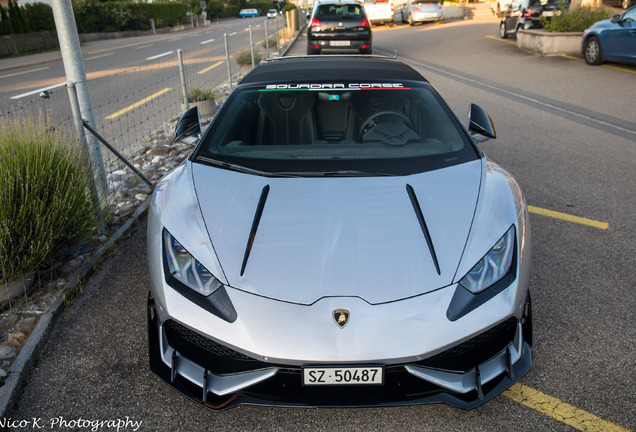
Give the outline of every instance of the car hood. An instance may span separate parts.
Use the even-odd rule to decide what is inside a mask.
[[[452,284],[469,234],[479,193],[482,171],[480,160],[451,167],[404,177],[274,178],[251,175],[194,163],[192,171],[195,192],[211,242],[228,284],[237,289],[274,299],[301,304],[311,304],[325,297],[341,296],[358,297],[372,304],[384,303],[425,293]],[[430,233],[430,247],[424,232]]]

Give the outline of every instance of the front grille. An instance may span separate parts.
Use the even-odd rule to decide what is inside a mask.
[[[187,328],[174,320],[168,320],[162,324],[169,344],[172,347],[180,354],[216,374],[223,374],[239,372],[270,367],[271,365],[254,359],[235,350],[210,339],[194,331]]]
[[[251,360],[251,358],[245,355],[201,335],[172,320],[168,320],[163,325],[170,345],[172,345],[176,338],[180,338],[203,349],[215,355],[229,359],[244,360]]]
[[[507,346],[513,339],[515,335],[517,326],[517,319],[512,317],[490,329],[464,342],[419,363],[420,365],[439,368],[443,369],[467,371],[484,362],[493,357]]]

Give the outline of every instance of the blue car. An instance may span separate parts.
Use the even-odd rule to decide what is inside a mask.
[[[582,53],[587,63],[591,65],[598,65],[606,61],[634,64],[636,65],[636,5],[622,14],[613,16],[611,19],[599,21],[594,24],[584,32],[582,42]]]

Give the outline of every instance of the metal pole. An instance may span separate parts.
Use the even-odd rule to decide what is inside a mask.
[[[227,33],[224,33],[224,37],[226,56],[226,60],[228,76],[230,92],[231,91],[233,90],[232,79],[230,60],[229,48],[228,37]]]
[[[254,47],[253,40],[252,27],[250,24],[249,28],[250,48],[251,53],[252,69],[254,69],[255,65],[255,60]]]
[[[67,86],[75,127],[78,135],[78,140],[82,148],[86,149],[86,139],[82,122],[81,114],[78,99],[75,83],[71,82],[67,82],[66,86]]]
[[[93,112],[82,55],[81,49],[72,7],[71,0],[53,0],[52,5],[55,23],[67,81],[75,83],[81,115],[91,126],[96,124]],[[92,164],[94,180],[98,192],[101,197],[107,189],[106,178],[100,146],[96,139],[92,135],[89,139],[89,152]]]
[[[280,45],[280,32],[278,18],[279,20],[279,15],[277,12],[276,19],[276,47],[279,54],[281,52]]]
[[[182,87],[182,93],[186,112],[189,108],[189,105],[187,88],[183,60],[183,53],[182,49],[178,49],[177,52],[179,67],[181,81]]]
[[[82,122],[84,127],[90,131],[94,136],[114,154],[146,183],[152,188],[154,188],[154,184],[149,180],[133,165],[111,145],[96,131],[84,120]]]
[[[75,83],[71,82],[67,82],[67,88],[71,105],[74,122],[78,134],[78,138],[82,152],[85,157],[90,158],[90,150],[87,144],[84,131],[83,122],[81,115],[77,92]],[[97,210],[99,231],[103,232],[103,219],[97,186],[93,180],[90,185],[91,193],[93,204]],[[88,159],[88,163],[90,163],[90,159]]]
[[[266,53],[266,58],[269,59],[270,57],[269,50],[269,46],[268,27],[268,22],[266,19],[265,23],[264,28],[265,26],[265,35]]]

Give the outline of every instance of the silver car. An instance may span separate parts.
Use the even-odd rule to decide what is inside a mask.
[[[445,16],[445,10],[442,2],[432,2],[429,0],[408,0],[406,4],[402,8],[401,15],[402,13],[402,22],[407,22],[412,26],[417,23],[428,22],[439,22],[444,20]]]
[[[159,377],[196,402],[217,411],[242,404],[289,406],[388,406],[442,402],[469,410],[491,399],[521,378],[532,367],[532,323],[529,291],[530,233],[527,208],[519,186],[510,173],[486,158],[476,143],[496,136],[490,117],[482,108],[472,104],[466,129],[431,85],[414,69],[394,59],[357,56],[279,58],[259,66],[241,80],[202,135],[196,107],[185,113],[176,128],[175,139],[195,142],[192,155],[157,184],[148,216],[148,259],[151,288],[148,298],[148,331],[151,368]]]

